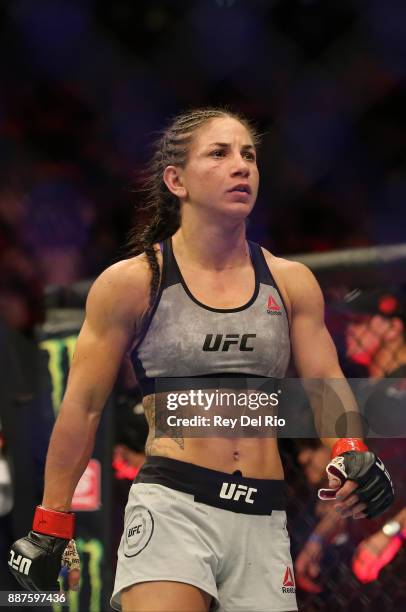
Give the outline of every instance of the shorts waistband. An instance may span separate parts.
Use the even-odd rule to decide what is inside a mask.
[[[215,507],[238,513],[258,515],[271,515],[273,510],[286,510],[286,489],[284,480],[273,480],[249,478],[244,477],[239,470],[231,474],[210,469],[190,463],[159,456],[146,457],[145,462],[135,479],[134,483],[160,484],[169,488],[193,495],[196,502],[200,502]]]

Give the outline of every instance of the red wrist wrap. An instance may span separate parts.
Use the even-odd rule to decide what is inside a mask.
[[[342,438],[337,441],[334,445],[332,449],[332,459],[339,455],[345,452],[350,451],[355,451],[364,452],[368,451],[368,448],[362,440],[355,438]]]
[[[37,506],[35,511],[32,530],[43,534],[70,540],[73,538],[75,525],[75,515],[71,512],[61,512],[45,508],[41,506]]]

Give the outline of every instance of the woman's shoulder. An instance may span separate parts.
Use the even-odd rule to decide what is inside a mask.
[[[118,290],[130,289],[142,289],[143,285],[148,285],[151,273],[146,253],[141,254],[130,258],[120,260],[106,268],[99,276],[95,282],[100,284],[104,283],[115,286],[113,287]]]
[[[89,293],[88,300],[96,301],[99,303],[103,303],[106,308],[110,306],[125,309],[129,308],[141,312],[148,309],[152,273],[147,254],[143,253],[139,255],[118,261],[104,270],[97,278],[94,282]],[[158,253],[158,263],[160,258]]]
[[[263,247],[261,247],[266,261],[272,272],[275,272],[282,277],[287,284],[293,284],[299,281],[302,283],[314,282],[314,276],[310,269],[304,264],[298,261],[276,256]]]
[[[293,303],[306,297],[310,298],[315,295],[318,297],[320,293],[320,289],[317,281],[311,270],[304,264],[298,261],[293,260],[276,256],[266,249],[261,247],[266,261],[273,276],[287,304],[290,312]]]

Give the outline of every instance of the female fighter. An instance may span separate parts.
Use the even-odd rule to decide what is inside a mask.
[[[146,462],[131,489],[127,506],[112,603],[114,609],[136,612],[203,612],[213,608],[233,612],[297,610],[283,492],[283,469],[275,437],[252,438],[226,437],[183,438],[181,430],[176,436],[156,437],[154,422],[154,378],[240,375],[283,378],[292,352],[299,375],[304,378],[343,378],[333,343],[324,323],[322,294],[310,270],[298,263],[280,259],[246,238],[246,220],[254,206],[258,191],[257,136],[246,120],[222,109],[201,109],[182,114],[168,127],[158,144],[148,185],[154,217],[141,236],[143,254],[112,265],[96,280],[88,297],[85,322],[79,337],[61,410],[51,440],[47,459],[45,492],[42,505],[36,511],[32,533],[15,544],[13,551],[31,562],[25,572],[13,568],[25,588],[53,588],[64,547],[73,534],[73,517],[69,510],[74,489],[91,455],[98,421],[125,352],[129,354],[144,395],[145,412],[150,423]],[[360,439],[323,439],[332,449],[330,499],[340,488],[341,506],[351,510],[353,517],[370,516],[385,509],[393,497],[389,479]],[[352,403],[350,391],[345,393],[343,403]]]

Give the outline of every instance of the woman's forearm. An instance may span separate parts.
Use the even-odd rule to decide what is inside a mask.
[[[45,472],[45,485],[42,506],[61,511],[66,511],[70,510],[72,498],[77,484],[89,461],[94,447],[95,435],[100,417],[100,413],[88,411],[78,406],[64,404],[55,425],[51,438],[47,456]]]

